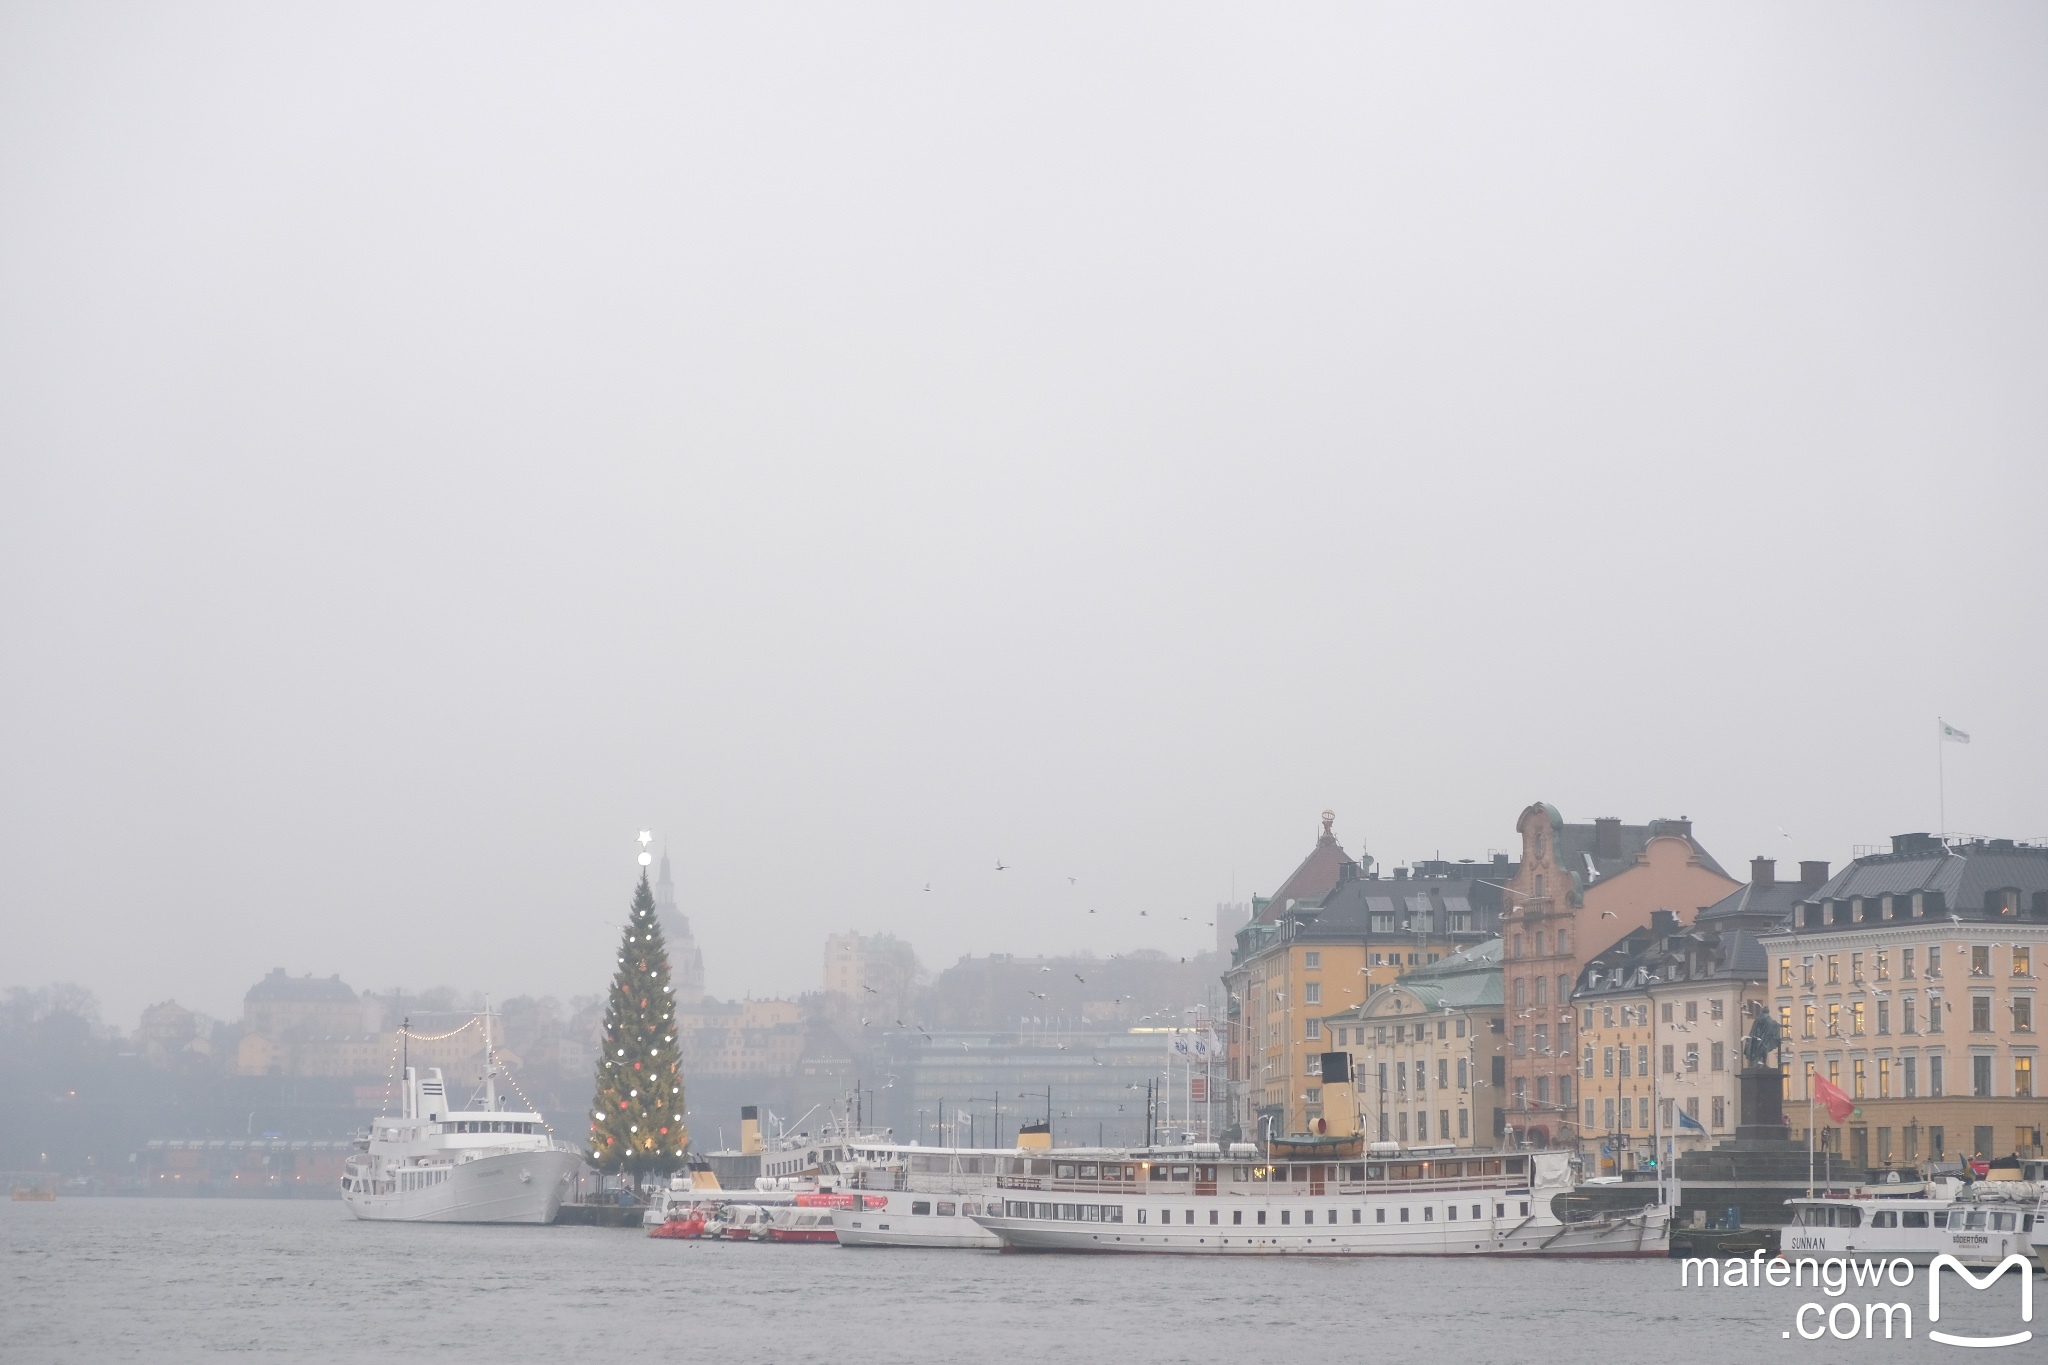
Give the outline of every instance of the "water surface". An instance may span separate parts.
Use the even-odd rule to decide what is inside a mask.
[[[1847,1292],[1844,1299],[1902,1301],[1914,1308],[1914,1341],[1784,1339],[1802,1301],[1836,1302],[1806,1289],[1680,1289],[1677,1263],[1034,1256],[655,1241],[633,1231],[570,1227],[506,1228],[359,1223],[334,1201],[64,1199],[52,1204],[0,1204],[0,1361],[181,1360],[251,1357],[340,1361],[592,1361],[959,1362],[1327,1362],[1383,1359],[1457,1365],[1544,1361],[1730,1362],[1769,1360],[2043,1359],[2041,1338],[2017,1349],[1965,1352],[1926,1341],[1924,1271],[1910,1288]],[[2018,1286],[2011,1275],[1984,1293],[1945,1282],[1943,1328],[1992,1334],[2018,1331]]]

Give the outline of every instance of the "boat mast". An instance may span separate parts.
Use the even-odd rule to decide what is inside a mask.
[[[495,1083],[496,1068],[492,1034],[490,1001],[486,994],[484,1012],[484,1037],[486,1046],[485,1067],[485,1086],[486,1110],[496,1112],[499,1108]]]

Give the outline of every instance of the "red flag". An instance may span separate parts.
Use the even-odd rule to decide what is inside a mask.
[[[1855,1101],[1843,1090],[1816,1073],[1813,1077],[1813,1098],[1823,1104],[1832,1120],[1839,1123],[1848,1119],[1856,1107]]]

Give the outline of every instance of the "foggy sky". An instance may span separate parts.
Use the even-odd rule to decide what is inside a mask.
[[[667,841],[716,994],[814,990],[827,931],[893,929],[940,968],[966,952],[1202,948],[1213,903],[1273,889],[1311,844],[1320,810],[1386,864],[1512,848],[1519,809],[1547,799],[1572,820],[1688,815],[1719,860],[1825,858],[1937,823],[1936,714],[1975,736],[1946,753],[1950,829],[2048,837],[2043,417],[2048,417],[2048,14],[2039,5],[1208,7],[1193,5],[106,6],[6,3],[0,34],[0,985],[84,982],[121,1024],[164,997],[229,1017],[273,965],[368,986],[583,993],[606,980],[643,826]]]

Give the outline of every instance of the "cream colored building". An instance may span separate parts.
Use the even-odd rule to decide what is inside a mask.
[[[2040,1154],[2048,1107],[2042,1103],[2039,992],[2043,957],[2048,954],[2048,849],[1992,839],[1944,844],[1925,834],[1895,837],[1893,853],[1861,858],[1797,904],[1793,932],[1770,939],[1770,997],[1795,1059],[1786,1082],[1788,1116],[1802,1133],[1812,1111],[1826,1143],[1858,1164],[1886,1165],[1961,1155]],[[1808,1105],[1814,1075],[1825,1076],[1859,1102],[1860,1113],[1839,1126]]]
[[[1403,1145],[1490,1149],[1498,1144],[1503,1114],[1501,1084],[1505,1077],[1499,939],[1414,970],[1394,983],[1375,989],[1363,1006],[1321,1019],[1329,1050],[1348,1052],[1356,1107],[1355,1128],[1373,1141],[1392,1141]],[[1317,1103],[1322,1098],[1313,1076],[1307,1084]]]
[[[912,946],[890,934],[866,935],[853,931],[828,936],[824,949],[823,991],[838,998],[858,1016],[893,1021],[906,1015],[920,971]]]

